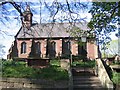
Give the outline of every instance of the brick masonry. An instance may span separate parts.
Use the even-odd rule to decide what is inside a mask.
[[[9,59],[16,57],[23,58],[27,58],[31,55],[29,54],[33,51],[31,51],[33,47],[32,46],[32,39],[29,39],[25,40],[15,40],[12,46],[9,51],[8,58]],[[94,59],[98,57],[98,52],[97,48],[98,48],[96,44],[95,43],[87,42],[86,44],[87,58]],[[46,57],[47,49],[47,39],[38,39],[33,41],[36,43],[36,42],[40,42],[40,48],[41,52],[39,57],[45,58]],[[53,40],[56,44],[55,49],[55,55],[56,57],[60,55],[58,54],[62,54],[63,43],[62,40],[64,39],[54,39],[50,41],[53,42]],[[77,41],[71,40],[70,39],[71,43],[71,51],[72,55],[73,55],[77,56],[78,54],[78,44],[75,42]],[[22,53],[21,55],[21,43],[24,42],[26,43],[26,53]],[[36,49],[36,47],[33,48]]]
[[[43,29],[41,25],[39,26],[36,24],[35,28],[33,23],[33,26],[32,23],[32,17],[33,15],[30,9],[30,6],[28,5],[27,4],[25,12],[23,12],[23,26],[20,30],[16,35],[15,37],[15,41],[14,42],[9,50],[8,59],[12,59],[16,57],[19,58],[29,58],[31,56],[35,58],[37,56],[39,58],[54,57],[52,56],[56,57],[62,54],[62,55],[66,53],[64,52],[67,51],[67,54],[70,53],[75,56],[79,54],[80,50],[78,50],[78,45],[76,44],[76,40],[73,40],[73,38],[68,31],[67,32],[65,28],[66,27],[70,24],[65,23],[67,24],[64,23],[62,27],[62,24],[57,24],[53,26],[55,27],[51,29],[53,30],[50,32],[49,32],[51,28],[50,27],[54,24],[49,24],[49,27],[44,27],[44,29]],[[97,46],[93,43],[87,42],[87,58],[93,59],[97,58]],[[36,55],[34,50],[37,48],[35,44],[37,42],[41,43],[40,44],[40,52]],[[21,45],[24,41],[26,44],[26,51],[25,53],[21,53]],[[78,25],[82,28],[80,29],[86,30],[90,28],[87,28],[86,24],[84,22],[84,25],[82,24],[79,25],[78,23],[77,27]],[[54,46],[50,47],[50,45],[52,44],[48,45],[48,41],[51,42],[55,41],[55,49],[51,48]],[[70,42],[70,46],[69,47],[69,43],[66,47],[64,43],[69,42]],[[45,30],[44,32],[41,32],[42,29]],[[66,50],[64,49],[68,48],[71,50]],[[54,31],[53,35],[51,32],[53,31]],[[49,33],[50,35],[52,37],[49,37]],[[86,49],[86,45],[82,47],[85,47]],[[37,33],[35,32],[37,29]],[[65,25],[65,27],[63,26]],[[48,48],[49,46],[49,50]],[[82,50],[81,52],[83,52]],[[60,30],[62,31],[59,31]],[[60,32],[62,33],[59,33]],[[54,50],[51,50],[52,49]]]

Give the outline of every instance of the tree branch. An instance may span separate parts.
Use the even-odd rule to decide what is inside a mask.
[[[23,13],[22,13],[20,5],[19,5],[14,2],[8,2],[13,5],[16,10],[20,13],[20,16],[23,16]]]

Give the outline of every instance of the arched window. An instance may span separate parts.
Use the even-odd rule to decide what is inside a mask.
[[[71,51],[71,42],[69,41],[63,40],[62,43],[63,43],[62,48],[62,54],[65,55],[70,55]]]
[[[41,49],[41,43],[39,42],[38,41],[35,45],[35,53],[38,54],[40,53]]]
[[[23,42],[21,44],[21,54],[26,53],[26,44],[27,43]]]
[[[56,51],[56,42],[52,41],[54,42],[51,42],[52,50],[55,51]]]
[[[53,41],[53,42],[48,41],[47,44],[47,49],[46,53],[47,57],[52,58],[54,58],[56,55],[56,42]]]
[[[68,41],[66,42],[67,46],[69,52],[71,48],[71,44],[70,41]]]

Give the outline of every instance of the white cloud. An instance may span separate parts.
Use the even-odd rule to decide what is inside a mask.
[[[5,26],[1,25],[3,26],[2,30],[6,32],[8,34],[3,33],[0,38],[0,44],[1,44],[6,47],[4,49],[6,53],[5,54],[3,57],[3,58],[7,58],[8,51],[11,46],[13,41],[14,41],[14,37],[18,31],[20,27],[20,25],[16,25],[16,19],[15,21],[14,18],[12,23],[9,23],[7,24],[9,28],[5,28]],[[11,35],[13,36],[8,36]],[[3,35],[3,36],[2,37],[2,35]]]
[[[10,37],[0,38],[0,44],[1,44],[6,47],[2,49],[6,50],[5,51],[5,56],[4,54],[3,58],[7,58],[8,51],[10,47],[11,46],[13,41],[14,41],[14,37],[12,37],[8,36]]]
[[[82,13],[80,14],[82,18],[86,17],[87,19],[85,20],[89,21],[90,21],[90,20],[92,17],[93,16],[89,13]]]

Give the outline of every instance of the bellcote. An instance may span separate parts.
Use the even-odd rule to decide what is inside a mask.
[[[23,26],[27,28],[30,28],[32,24],[32,17],[33,15],[30,9],[30,7],[31,6],[27,5],[26,9],[23,13]]]

